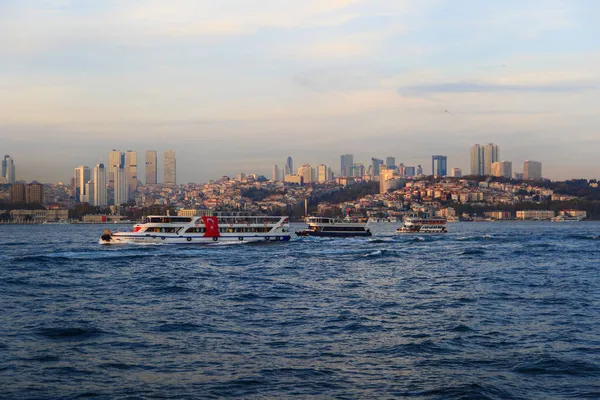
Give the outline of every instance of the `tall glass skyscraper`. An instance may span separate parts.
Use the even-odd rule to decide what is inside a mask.
[[[351,168],[354,163],[353,156],[352,154],[345,154],[340,156],[340,176],[350,176],[351,174]]]
[[[447,157],[442,155],[435,155],[433,156],[432,157],[432,175],[437,176],[447,176]]]
[[[126,175],[128,190],[128,199],[131,199],[133,194],[137,189],[137,183],[138,179],[137,174],[137,152],[129,150],[125,154],[125,165]]]
[[[294,170],[293,165],[293,160],[291,156],[288,156],[287,159],[286,164],[288,167],[291,174]]]
[[[105,169],[104,164],[100,163],[94,169],[93,175],[94,189],[93,195],[94,197],[93,204],[96,206],[106,206],[107,204],[106,170]]]

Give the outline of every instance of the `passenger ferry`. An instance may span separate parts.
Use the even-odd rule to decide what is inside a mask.
[[[296,235],[301,236],[332,237],[370,236],[373,236],[369,228],[369,221],[365,222],[354,221],[347,217],[343,220],[338,220],[334,218],[324,217],[309,217],[306,219],[307,229],[296,231]]]
[[[445,225],[447,221],[445,218],[431,217],[425,212],[421,217],[417,214],[410,214],[404,218],[404,225],[397,229],[397,233],[447,233],[447,229]]]
[[[99,242],[103,245],[132,243],[145,244],[195,244],[219,242],[254,242],[289,241],[291,237],[289,229],[289,218],[285,216],[270,217],[266,216],[212,216],[192,217],[170,216],[149,216],[140,224],[134,225],[133,230],[124,232],[105,230]]]

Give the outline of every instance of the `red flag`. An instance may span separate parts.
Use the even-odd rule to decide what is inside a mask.
[[[218,224],[218,218],[215,216],[204,216],[202,217],[206,230],[204,236],[205,237],[219,237],[220,235]]]

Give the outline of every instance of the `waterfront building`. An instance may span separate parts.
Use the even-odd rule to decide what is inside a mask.
[[[85,185],[90,179],[90,168],[87,166],[80,166],[74,169],[74,185],[75,197],[76,201],[83,203],[87,202],[88,200],[86,196]]]
[[[9,189],[9,201],[13,203],[25,203],[26,197],[26,193],[25,184],[20,183],[16,183],[12,185],[11,185]]]
[[[316,178],[318,183],[324,183],[328,181],[329,179],[329,168],[325,165],[320,163],[317,167]]]
[[[386,156],[386,161],[385,166],[386,164],[387,168],[395,168],[395,157],[389,156],[387,158]]]
[[[134,191],[137,191],[137,184],[138,180],[137,173],[137,152],[129,150],[125,154],[125,165],[126,175],[128,190],[128,200],[132,199]]]
[[[354,162],[353,155],[351,154],[345,154],[340,156],[340,176],[344,176],[345,177],[350,176],[350,170]]]
[[[275,181],[279,181],[281,180],[280,171],[278,165],[273,165],[272,172],[272,180]]]
[[[113,149],[109,154],[109,187],[114,188],[114,182],[115,178],[114,175],[116,169],[121,168],[125,165],[125,158],[123,153],[117,150]]]
[[[523,220],[547,220],[551,219],[555,217],[555,212],[551,210],[524,210],[516,212],[516,218]]]
[[[17,223],[21,223],[29,221],[36,223],[41,223],[47,221],[68,221],[68,209],[50,209],[48,210],[11,210],[10,213],[12,220]]]
[[[93,204],[100,207],[108,205],[107,200],[106,170],[105,169],[104,164],[101,163],[96,165],[94,169],[93,176],[94,187],[93,196]]]
[[[462,177],[462,169],[460,168],[452,168],[451,171],[451,176],[454,177],[458,178]]]
[[[121,167],[114,170],[114,205],[119,206],[122,204],[127,203],[128,199],[127,192],[127,182],[125,169]]]
[[[542,179],[542,163],[537,161],[532,161],[528,160],[524,162],[523,173],[523,179],[530,180],[538,180]]]
[[[157,150],[147,150],[145,158],[145,180],[147,185],[156,184],[157,182]]]
[[[175,150],[168,150],[163,153],[164,163],[164,184],[169,185],[176,185],[176,165]]]
[[[497,177],[511,178],[512,174],[512,162],[508,161],[503,161],[501,162],[496,162],[492,163],[492,176]]]
[[[432,175],[437,177],[438,176],[447,176],[447,156],[438,155],[434,155],[433,157],[432,155]]]
[[[36,181],[34,181],[25,186],[25,202],[30,204],[34,203],[43,204],[45,199],[44,198],[44,185]]]

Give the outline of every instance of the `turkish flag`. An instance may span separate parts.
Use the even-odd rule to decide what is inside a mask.
[[[219,237],[220,235],[218,224],[218,218],[215,216],[204,216],[202,217],[206,230],[204,236],[205,237]]]

